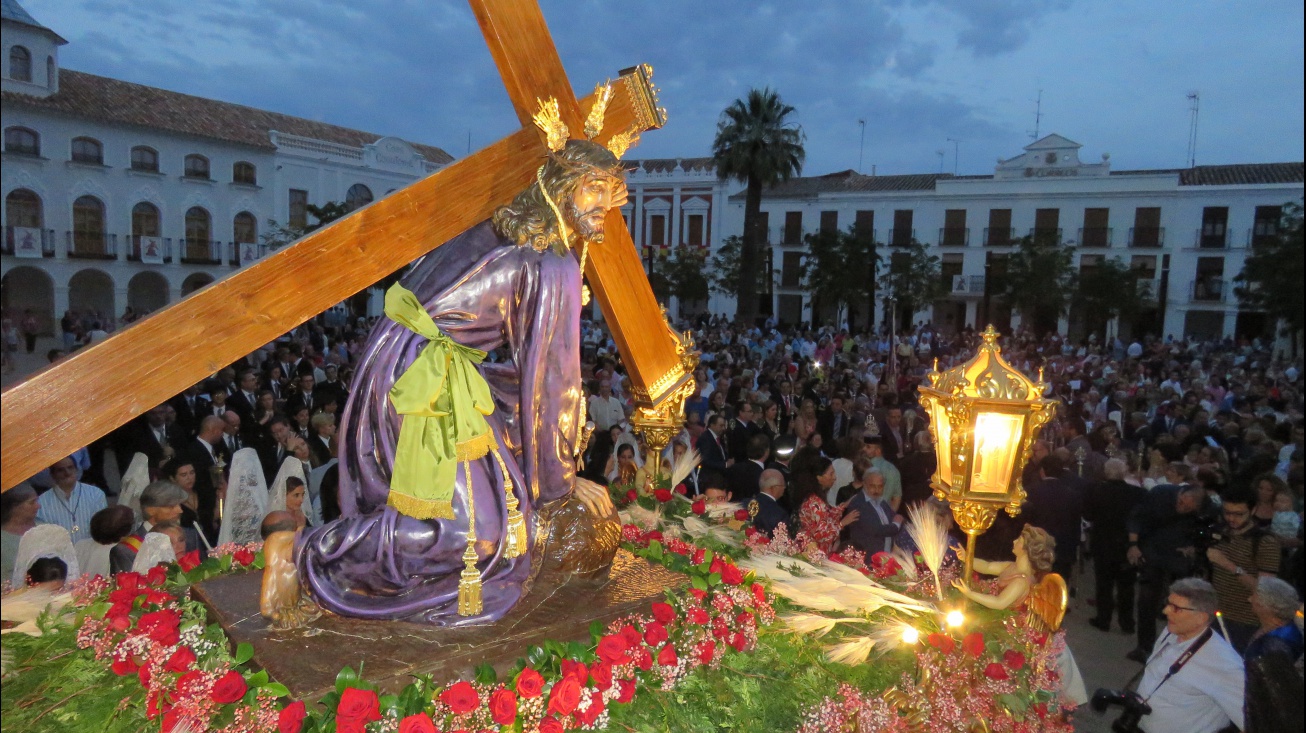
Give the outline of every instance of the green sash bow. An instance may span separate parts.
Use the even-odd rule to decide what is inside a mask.
[[[488,384],[476,368],[487,353],[458,344],[441,332],[415,295],[396,283],[385,294],[385,315],[430,341],[409,368],[396,380],[389,393],[390,402],[402,417],[387,503],[404,514],[420,519],[454,519],[452,504],[458,462],[482,458],[495,443],[485,416],[495,411]]]

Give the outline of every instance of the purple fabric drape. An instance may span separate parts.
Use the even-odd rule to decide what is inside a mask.
[[[535,560],[531,552],[510,560],[502,556],[507,514],[502,476],[492,455],[471,463],[477,542],[484,608],[482,615],[464,618],[456,614],[458,583],[467,536],[467,490],[465,473],[460,466],[455,491],[455,520],[416,520],[385,506],[400,420],[388,401],[388,391],[425,345],[427,340],[385,317],[373,329],[355,375],[339,431],[339,498],[343,517],[301,537],[296,556],[304,589],[322,606],[340,615],[379,619],[402,619],[455,626],[498,620],[520,599]],[[574,449],[581,406],[579,353],[580,273],[575,258],[511,244],[484,221],[420,259],[402,282],[425,306],[439,328],[458,343],[489,352],[506,344],[510,361],[479,365],[494,397],[496,411],[487,418],[503,452],[526,522],[531,547],[536,533],[534,514],[539,505],[568,495],[575,480]]]

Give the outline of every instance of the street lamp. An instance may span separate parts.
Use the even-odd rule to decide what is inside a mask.
[[[990,324],[983,333],[978,353],[964,364],[940,373],[937,364],[927,376],[930,384],[919,386],[920,398],[927,412],[938,459],[931,485],[937,498],[949,501],[958,526],[968,535],[964,582],[970,583],[976,538],[991,526],[998,511],[1003,508],[1013,517],[1018,515],[1026,495],[1020,478],[1040,429],[1053,417],[1055,401],[1043,398],[1044,388],[1041,372],[1037,383],[1010,367],[1001,356],[997,333]]]

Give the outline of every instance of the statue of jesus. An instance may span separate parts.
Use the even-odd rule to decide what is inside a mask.
[[[589,140],[572,139],[554,144],[534,183],[491,217],[419,259],[401,281],[439,332],[415,333],[412,324],[385,318],[375,325],[357,369],[339,433],[339,498],[343,517],[320,528],[274,534],[267,539],[262,611],[277,627],[292,627],[312,619],[319,607],[343,616],[456,625],[492,622],[504,616],[528,590],[546,559],[573,573],[597,573],[610,565],[621,531],[605,488],[576,476],[577,441],[585,418],[579,357],[579,321],[583,296],[583,261],[589,246],[601,246],[606,212],[626,203],[627,191],[618,154]],[[470,354],[469,378],[489,387],[478,407],[489,432],[474,441],[481,450],[459,450],[457,469],[417,478],[417,482],[451,481],[452,497],[442,504],[397,494],[396,454],[409,444],[400,425],[415,416],[397,413],[393,388],[429,346],[443,339],[449,349],[436,361],[447,365]],[[460,604],[460,590],[470,580],[477,585],[479,609]],[[509,360],[491,363],[476,357],[505,346]]]

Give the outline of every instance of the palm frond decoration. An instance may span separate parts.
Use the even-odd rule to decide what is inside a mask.
[[[818,610],[852,613],[871,613],[887,606],[894,610],[909,615],[931,612],[933,609],[906,595],[887,589],[853,569],[837,563],[827,563],[819,567],[798,559],[772,555],[752,556],[739,564],[744,569],[751,570],[759,577],[771,580],[773,590],[796,604]]]
[[[908,509],[909,521],[907,532],[917,547],[925,564],[934,576],[938,598],[943,601],[943,588],[939,578],[939,571],[948,547],[948,535],[947,528],[939,514],[927,504],[915,504]]]
[[[680,523],[689,536],[696,539],[707,536],[730,547],[742,547],[742,542],[739,533],[727,526],[706,521],[697,516],[688,515],[680,519]]]
[[[904,576],[910,581],[914,582],[919,580],[919,572],[916,561],[912,554],[903,547],[895,545],[891,555],[898,563],[902,570]]]
[[[701,461],[701,457],[699,453],[696,449],[691,447],[673,464],[671,471],[671,485],[673,488],[683,482],[698,465]]]
[[[782,621],[793,631],[800,634],[822,637],[829,633],[838,623],[867,623],[866,619],[862,617],[829,617],[818,614],[798,612],[782,617]]]
[[[851,665],[858,665],[864,663],[878,642],[871,636],[858,636],[849,638],[843,642],[830,647],[826,651],[826,658],[833,662]]]

